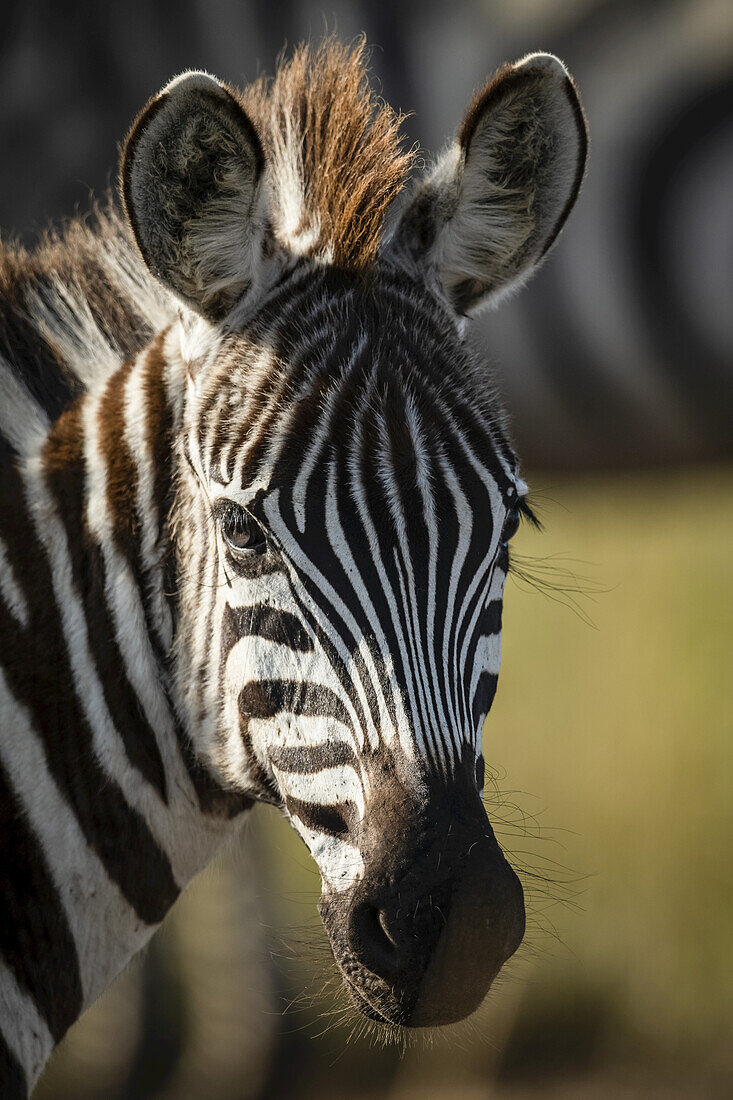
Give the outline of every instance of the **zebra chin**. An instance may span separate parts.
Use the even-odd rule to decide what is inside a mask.
[[[383,831],[378,827],[379,812],[369,814],[372,836],[365,838],[365,874],[347,892],[324,893],[318,907],[345,987],[359,1012],[377,1022],[411,1028],[443,1026],[461,1021],[478,1009],[500,969],[519,947],[525,930],[523,888],[496,841],[476,790],[469,798],[430,795],[421,805],[401,803],[397,830]]]

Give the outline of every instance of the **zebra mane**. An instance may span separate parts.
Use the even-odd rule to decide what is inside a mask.
[[[33,251],[9,242],[0,242],[0,362],[21,382],[35,402],[52,415],[57,414],[79,393],[103,379],[125,359],[138,353],[147,342],[175,316],[175,303],[144,267],[130,232],[112,198],[95,204],[88,216],[68,221],[61,229],[46,231]]]
[[[376,259],[387,210],[404,185],[414,161],[414,152],[403,149],[400,127],[404,118],[376,96],[369,82],[367,45],[362,37],[350,48],[331,38],[316,47],[300,45],[289,60],[280,60],[274,79],[262,78],[237,95],[243,107],[258,128],[270,167],[273,210],[276,232],[282,243],[300,254],[319,255],[339,267],[365,267]]]

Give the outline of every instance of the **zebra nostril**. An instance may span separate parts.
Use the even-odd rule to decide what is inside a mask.
[[[396,951],[397,948],[397,944],[387,925],[384,910],[378,910],[378,916],[379,924],[383,934]]]
[[[352,948],[364,966],[380,977],[392,977],[401,963],[399,947],[389,927],[385,912],[374,905],[367,902],[357,906],[352,915]]]

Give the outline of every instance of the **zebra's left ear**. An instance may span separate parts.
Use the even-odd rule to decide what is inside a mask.
[[[588,142],[585,118],[574,83],[560,60],[549,54],[533,54],[512,65],[502,67],[475,98],[461,126],[458,138],[420,185],[402,217],[391,246],[418,265],[431,265],[457,313],[464,314],[494,303],[529,277],[556,239],[578,195],[585,168]]]
[[[262,146],[254,125],[233,94],[220,81],[204,72],[187,72],[172,81],[148,103],[133,124],[123,150],[120,179],[124,207],[142,257],[151,272],[189,306],[213,322],[220,320],[257,280],[265,215],[261,184],[265,163]]]

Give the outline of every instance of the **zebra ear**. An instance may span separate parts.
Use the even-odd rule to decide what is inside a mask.
[[[187,304],[211,320],[220,320],[253,283],[261,234],[260,183],[264,168],[263,148],[253,124],[232,94],[216,79],[203,72],[187,72],[172,81],[148,103],[133,124],[123,149],[120,178],[124,207],[140,252],[150,271]]]
[[[588,141],[584,115],[574,83],[560,61],[550,54],[533,54],[512,65],[502,67],[475,98],[461,126],[458,137],[417,190],[398,227],[393,246],[420,264],[428,263],[436,270],[443,288],[457,312],[463,314],[494,303],[528,278],[555,241],[578,195],[585,168]]]

